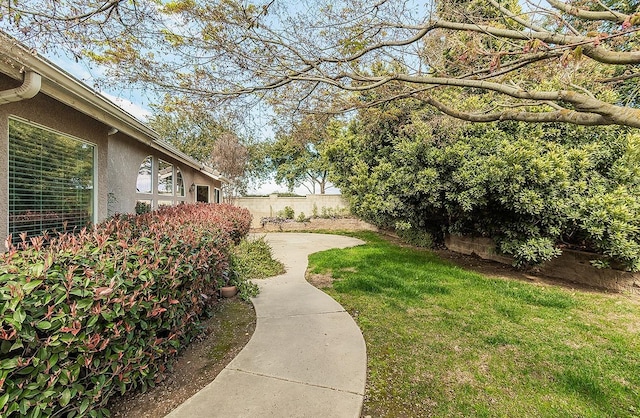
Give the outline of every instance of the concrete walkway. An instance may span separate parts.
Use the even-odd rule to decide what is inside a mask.
[[[257,315],[257,323],[254,335],[237,357],[219,374],[215,380],[168,415],[169,418],[240,417],[360,417],[366,378],[366,348],[361,332],[349,314],[334,300],[306,282],[304,278],[308,254],[332,248],[342,248],[363,244],[360,240],[348,237],[318,234],[274,233],[267,235],[275,256],[286,265],[286,274],[258,282],[262,293],[253,300]]]

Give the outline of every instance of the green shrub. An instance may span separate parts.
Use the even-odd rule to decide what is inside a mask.
[[[298,216],[296,217],[296,221],[299,222],[307,222],[309,220],[304,213],[305,212],[300,212]]]
[[[142,201],[137,201],[135,207],[135,213],[139,215],[150,212],[151,210],[151,206],[149,203]]]
[[[207,312],[217,293],[217,278],[226,274],[228,267],[228,252],[234,241],[239,241],[249,228],[250,216],[248,211],[226,205],[209,205],[199,204],[165,208],[139,216],[118,216],[76,235],[66,234],[55,237],[35,237],[30,239],[0,255],[0,391],[0,415],[4,417],[31,416],[104,416],[109,414],[104,407],[112,395],[139,387],[153,386],[159,380],[176,353],[199,332],[198,322]]]
[[[283,210],[283,217],[286,219],[294,219],[295,215],[295,212],[293,208],[288,206],[285,206]]]
[[[348,216],[349,212],[348,208],[340,207],[330,208],[332,207],[322,207],[320,215],[317,217],[324,219],[330,219],[343,218]]]
[[[393,229],[398,222],[407,223],[407,230],[462,234],[495,238],[503,252],[514,256],[519,265],[539,263],[557,256],[562,248],[573,247],[599,253],[630,270],[640,270],[640,137],[634,130],[617,127],[582,127],[558,124],[528,124],[509,122],[490,124],[458,124],[453,126],[424,113],[403,109],[399,106],[369,119],[366,112],[326,148],[332,167],[332,180],[350,200],[354,214],[381,227]]]
[[[532,237],[523,241],[518,239],[510,240],[502,240],[499,244],[500,251],[506,254],[512,255],[516,261],[516,266],[535,265],[551,259],[561,254],[561,250],[555,246],[554,241],[548,238],[539,237],[535,238]]]
[[[243,300],[247,300],[257,295],[259,290],[256,284],[250,281],[253,279],[261,279],[278,275],[284,273],[284,267],[281,262],[273,258],[271,248],[264,238],[264,237],[252,239],[245,239],[233,248],[230,254],[230,283],[237,286],[239,291],[239,295]]]
[[[396,232],[401,239],[406,242],[415,246],[425,248],[433,248],[435,243],[432,235],[430,232],[410,227],[405,229],[401,227],[400,228],[396,228]]]
[[[618,262],[630,270],[635,271],[640,271],[640,189],[620,186],[613,190],[603,190],[592,195],[579,200],[575,218],[581,230],[585,231],[592,246],[601,253]],[[598,263],[597,259],[594,263]],[[607,265],[611,263],[603,263]]]

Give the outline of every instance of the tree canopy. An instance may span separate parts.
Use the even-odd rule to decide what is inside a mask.
[[[600,263],[615,263],[633,271],[640,271],[640,136],[637,130],[625,127],[585,127],[557,123],[531,124],[510,121],[482,124],[462,123],[421,108],[417,101],[405,100],[386,106],[361,110],[348,127],[324,147],[332,172],[331,178],[349,200],[356,215],[384,228],[394,229],[403,237],[424,242],[440,241],[446,233],[493,237],[502,253],[512,255],[518,264],[524,265],[540,263],[556,256],[565,248],[577,248],[602,254]]]
[[[217,139],[224,134],[232,131],[230,124],[220,120],[205,109],[197,106],[186,106],[182,104],[176,105],[165,101],[164,105],[155,106],[153,113],[148,122],[151,127],[159,134],[162,139],[169,142],[181,151],[195,159],[210,166],[214,166],[214,150]]]
[[[299,186],[305,187],[309,193],[315,194],[317,190],[321,194],[325,194],[328,183],[329,165],[323,152],[324,144],[338,133],[341,127],[340,123],[323,115],[308,115],[300,121],[294,123],[286,128],[282,128],[276,133],[274,141],[263,143],[264,164],[275,173],[275,181],[280,184],[286,184],[290,191]]]
[[[159,90],[217,104],[232,99],[243,101],[264,100],[290,111],[341,112],[410,97],[457,118],[480,122],[507,120],[534,122],[564,122],[581,125],[617,125],[640,127],[637,80],[640,75],[640,13],[637,0],[519,2],[512,0],[441,0],[432,4],[402,0],[312,0],[295,2],[220,0],[212,3],[199,0],[81,2],[77,0],[18,0],[0,4],[5,29],[26,42],[58,41],[80,56],[88,57],[110,67],[109,75],[118,79],[147,84]]]

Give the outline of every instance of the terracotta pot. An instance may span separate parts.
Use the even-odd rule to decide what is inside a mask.
[[[221,297],[228,298],[235,296],[237,292],[237,287],[235,286],[225,286],[220,288]]]

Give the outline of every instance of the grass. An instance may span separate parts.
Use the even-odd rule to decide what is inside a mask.
[[[367,241],[367,245],[341,250],[332,250],[310,255],[309,274],[333,275],[333,285],[325,290],[352,314],[363,332],[368,352],[368,381],[363,414],[378,417],[468,416],[491,417],[640,417],[640,301],[637,297],[595,293],[484,276],[455,266],[440,259],[431,252],[397,246],[372,233],[354,234]]]

